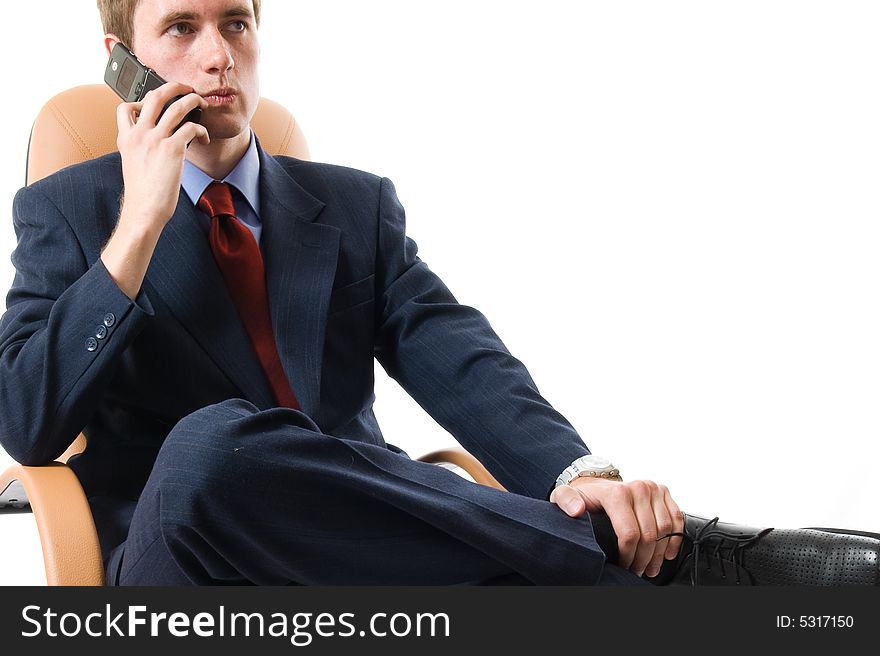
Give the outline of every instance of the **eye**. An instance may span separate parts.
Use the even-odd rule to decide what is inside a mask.
[[[242,20],[237,20],[229,23],[228,26],[232,32],[243,32],[247,27],[247,23]]]
[[[177,23],[172,25],[168,28],[167,32],[174,36],[181,36],[192,32],[190,25],[186,23]]]

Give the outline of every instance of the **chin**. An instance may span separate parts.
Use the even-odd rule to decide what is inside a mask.
[[[249,132],[249,123],[237,121],[236,122],[226,121],[203,121],[203,125],[207,128],[209,136],[212,141],[218,140],[231,139],[238,137],[244,132]]]

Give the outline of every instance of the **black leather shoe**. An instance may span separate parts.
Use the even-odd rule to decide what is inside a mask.
[[[757,528],[720,522],[717,518],[711,519],[685,514],[684,543],[675,561],[665,561],[660,573],[650,582],[674,585],[860,585],[880,586],[880,534],[838,529],[820,528],[789,529]]]

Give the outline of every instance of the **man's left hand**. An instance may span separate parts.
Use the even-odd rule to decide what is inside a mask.
[[[621,482],[591,477],[578,477],[566,485],[562,485],[554,489],[549,498],[571,517],[579,517],[585,512],[606,512],[618,538],[619,556],[618,565],[639,575],[656,576],[664,559],[675,559],[682,544],[682,538],[678,536],[657,540],[673,532],[684,532],[684,519],[678,506],[672,498],[667,487],[648,480]]]

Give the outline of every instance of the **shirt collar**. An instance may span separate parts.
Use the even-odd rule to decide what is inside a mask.
[[[251,131],[249,147],[241,159],[232,170],[222,181],[230,184],[238,190],[254,211],[259,218],[260,213],[259,190],[259,178],[260,166],[259,157],[253,131]],[[215,180],[189,161],[185,159],[181,185],[195,206],[207,187]]]

